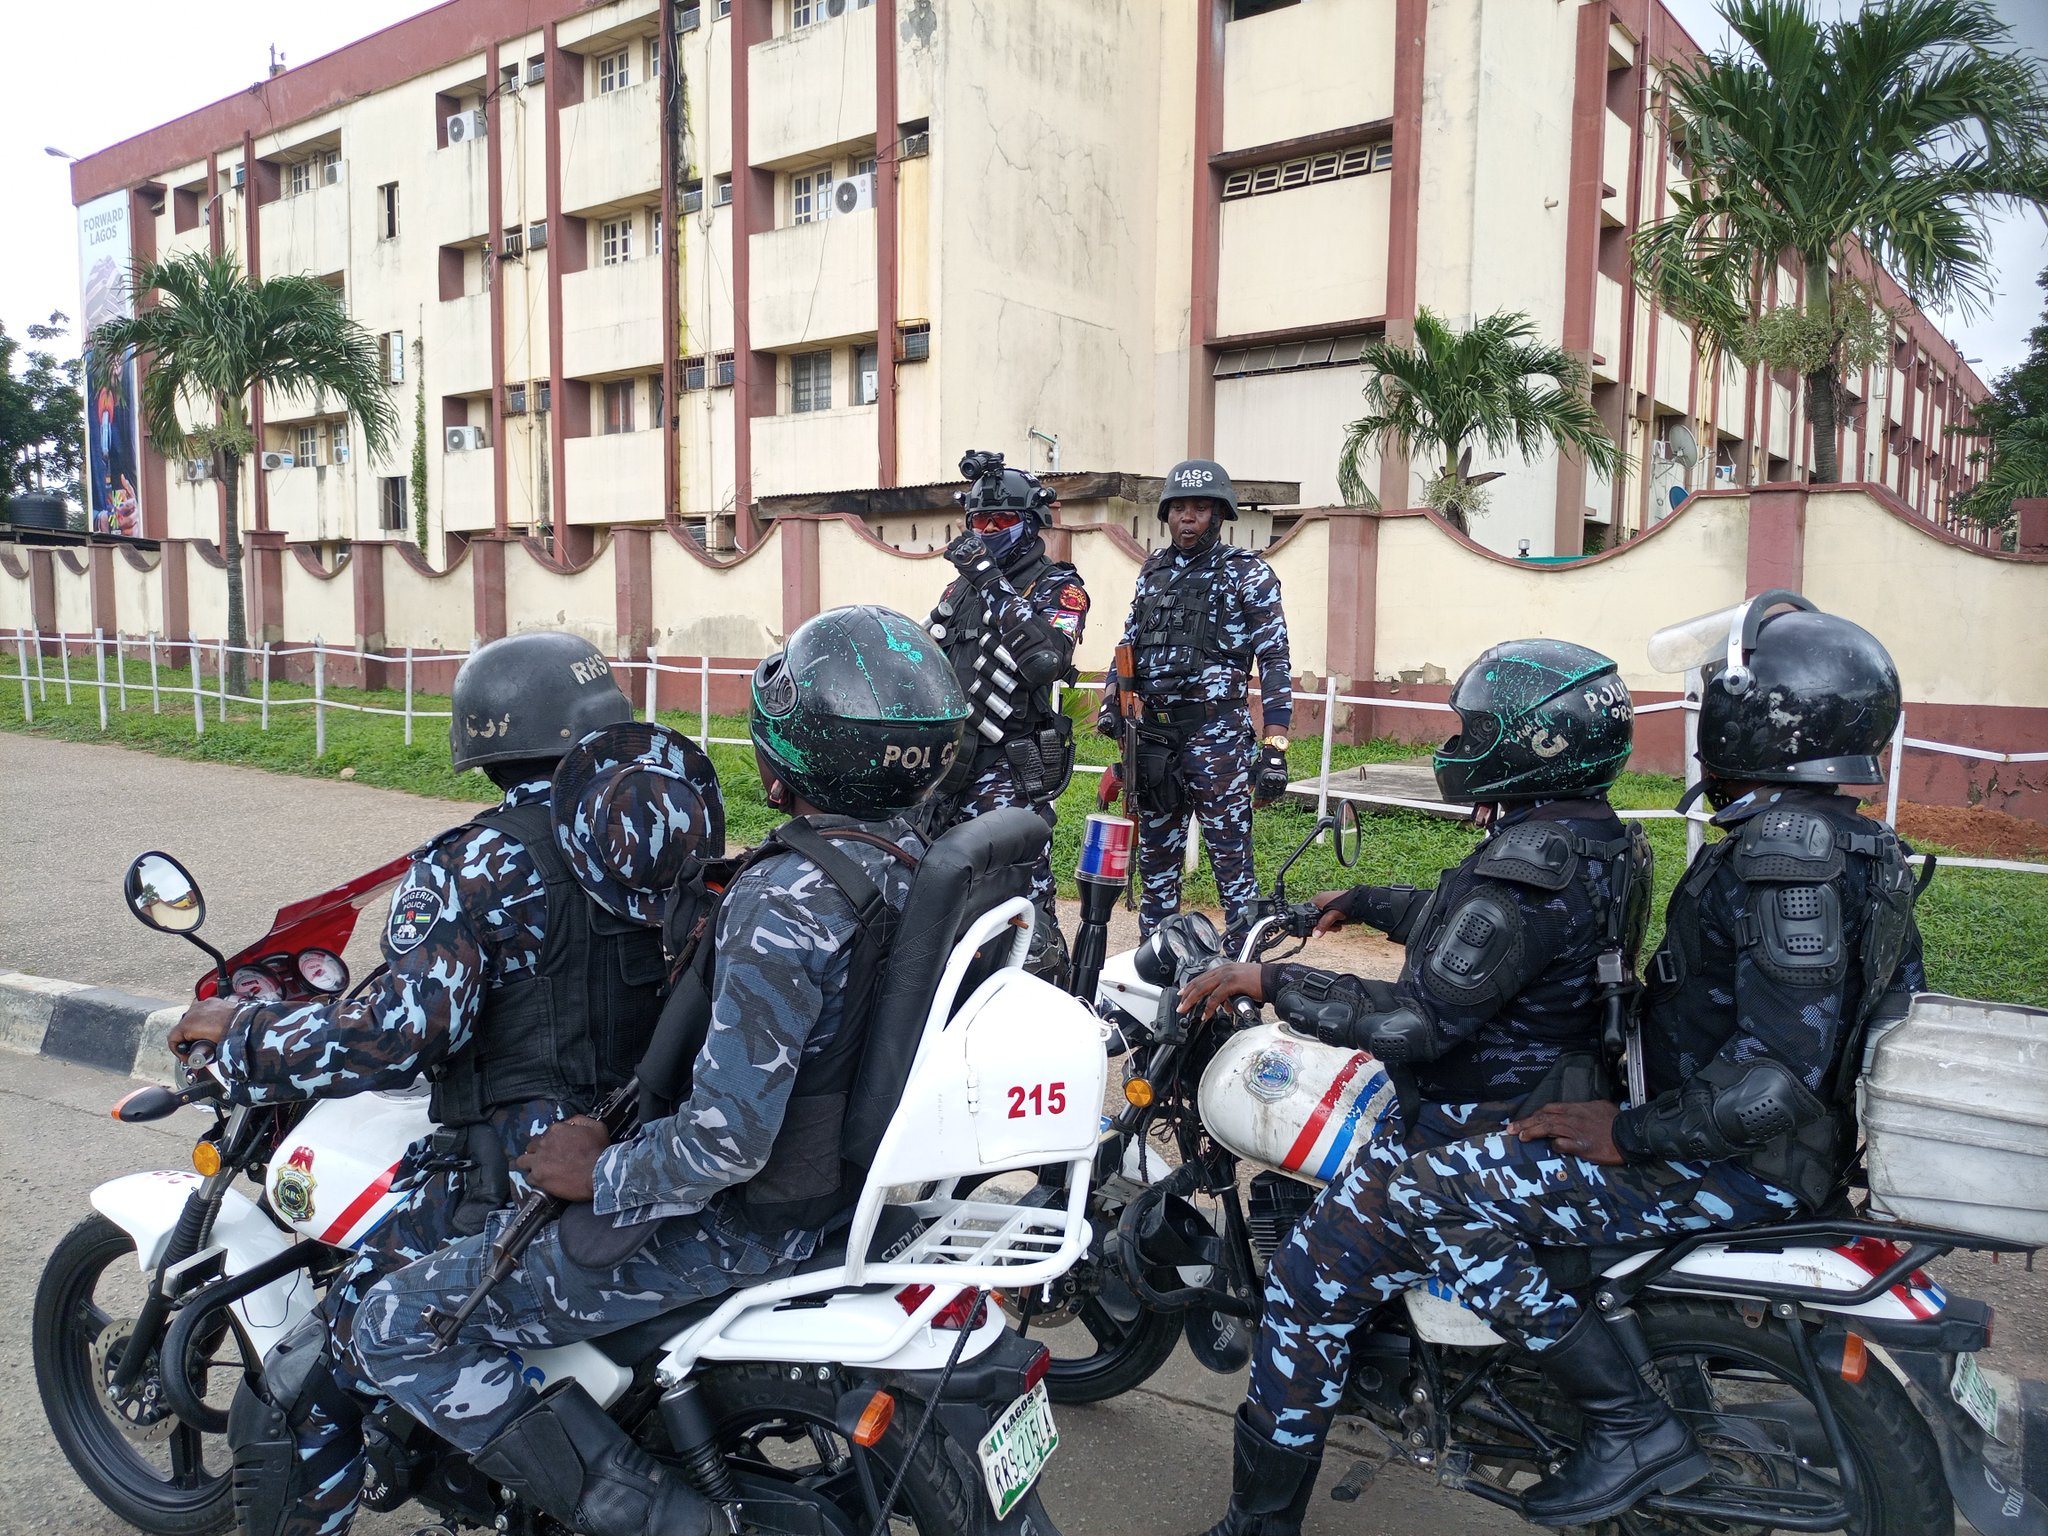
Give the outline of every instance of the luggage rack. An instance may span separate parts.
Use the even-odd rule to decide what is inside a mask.
[[[999,1271],[989,1278],[1016,1284],[1011,1272],[1039,1268],[1045,1261],[1056,1259],[1068,1238],[1069,1220],[1065,1209],[997,1204],[971,1200],[928,1200],[908,1207],[931,1223],[910,1242],[900,1254],[867,1272],[863,1278],[875,1278],[881,1270],[893,1271],[900,1265],[949,1265]]]

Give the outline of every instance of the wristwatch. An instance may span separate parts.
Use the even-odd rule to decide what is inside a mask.
[[[1267,735],[1262,741],[1262,745],[1285,752],[1290,747],[1290,739],[1284,732]]]

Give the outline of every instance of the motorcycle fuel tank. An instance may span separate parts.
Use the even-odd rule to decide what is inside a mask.
[[[405,1148],[434,1129],[424,1084],[416,1091],[365,1094],[315,1103],[268,1162],[265,1185],[272,1209],[304,1236],[345,1248],[357,1245],[401,1198],[389,1192],[391,1181]]]
[[[1199,1089],[1200,1112],[1208,1132],[1237,1156],[1321,1185],[1334,1179],[1356,1150],[1372,1138],[1395,1109],[1396,1094],[1383,1068],[1370,1054],[1324,1045],[1269,1023],[1244,1029],[1226,1041],[1205,1070]]]

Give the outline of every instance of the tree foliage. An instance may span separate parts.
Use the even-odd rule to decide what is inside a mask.
[[[1429,455],[1436,463],[1426,500],[1460,530],[1484,509],[1486,495],[1461,461],[1467,449],[1482,444],[1490,454],[1519,453],[1526,461],[1557,443],[1574,449],[1601,472],[1612,474],[1620,454],[1588,398],[1586,371],[1568,351],[1540,340],[1527,314],[1500,311],[1459,332],[1425,307],[1417,314],[1413,345],[1383,340],[1366,345],[1359,359],[1368,376],[1362,392],[1368,414],[1349,425],[1338,465],[1339,490],[1351,504],[1377,505],[1364,477],[1363,458],[1371,450]]]
[[[1720,10],[1739,46],[1672,69],[1668,90],[1674,151],[1692,178],[1671,188],[1672,213],[1636,236],[1636,279],[1668,309],[1741,354],[1746,344],[1775,366],[1799,367],[1806,382],[1819,482],[1839,479],[1835,440],[1845,370],[1855,362],[1858,338],[1883,325],[1867,288],[1839,281],[1868,259],[1890,273],[1921,305],[1952,303],[1976,312],[1990,299],[1992,271],[1984,215],[1994,208],[2048,203],[2048,85],[2040,61],[2024,56],[1987,0],[1876,0],[1834,22],[1820,21],[1812,0],[1724,0]],[[1784,256],[1793,258],[1805,282],[1800,324],[1770,323],[1770,278]]]
[[[74,503],[80,498],[84,435],[84,405],[80,387],[80,362],[76,359],[61,359],[53,352],[39,347],[23,352],[22,343],[0,326],[0,496],[21,492],[50,492]],[[68,334],[69,316],[54,311],[46,322],[29,325],[26,338],[32,342],[60,341]]]
[[[248,414],[251,390],[261,384],[268,400],[288,407],[336,401],[362,431],[370,454],[386,452],[396,432],[397,417],[386,387],[376,337],[348,317],[335,290],[313,276],[287,275],[251,281],[233,255],[187,252],[138,266],[131,279],[137,299],[133,315],[109,320],[95,329],[91,339],[97,368],[109,369],[132,349],[145,360],[139,404],[144,430],[160,453],[173,458],[210,457],[227,494],[225,559],[228,584],[228,644],[247,646],[240,530],[240,469],[256,448]],[[231,687],[243,688],[245,659],[237,649],[230,654]]]
[[[1983,472],[1978,484],[1954,502],[1955,511],[1979,523],[2008,528],[2014,524],[2013,501],[2018,498],[2048,497],[2048,309],[2044,309],[2043,320],[2029,331],[2029,352],[2022,362],[1997,376],[1986,399],[1973,405],[1970,421],[1950,427],[1949,431],[1974,443],[1969,461]],[[2037,286],[2048,292],[2048,269],[2037,278]]]

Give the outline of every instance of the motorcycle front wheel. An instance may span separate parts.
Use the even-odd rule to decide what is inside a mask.
[[[154,1536],[205,1536],[233,1525],[230,1459],[224,1439],[181,1422],[162,1403],[154,1359],[147,1365],[128,1399],[116,1406],[104,1389],[127,1341],[122,1329],[134,1318],[150,1280],[137,1266],[133,1238],[106,1218],[94,1214],[72,1229],[57,1245],[45,1266],[33,1305],[32,1352],[40,1396],[55,1439],[86,1487],[121,1519]],[[208,1375],[203,1366],[194,1379],[203,1385]]]

